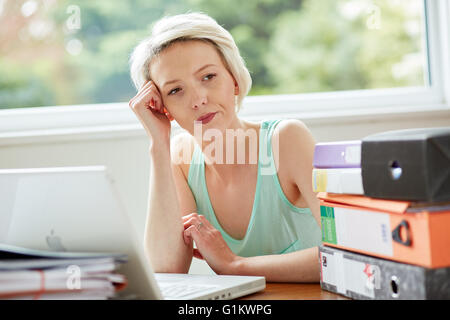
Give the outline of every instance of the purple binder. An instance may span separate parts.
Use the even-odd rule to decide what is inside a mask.
[[[343,141],[335,142],[317,143],[315,147],[313,166],[316,168],[357,168],[361,167],[361,140],[356,140],[354,141]]]

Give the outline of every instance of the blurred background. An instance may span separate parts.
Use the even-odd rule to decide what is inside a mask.
[[[450,9],[445,1],[425,0],[107,0],[0,0],[0,168],[28,168],[105,165],[116,181],[116,185],[139,236],[143,238],[147,210],[148,184],[151,163],[148,154],[148,137],[126,102],[137,93],[130,79],[128,62],[130,54],[139,41],[148,36],[154,22],[164,16],[195,11],[206,12],[232,33],[253,78],[253,86],[246,107],[256,111],[247,116],[248,121],[258,117],[288,117],[302,120],[312,132],[317,142],[360,139],[369,134],[390,130],[420,127],[448,126],[450,122],[448,56],[449,40],[447,32]],[[190,273],[209,273],[213,272],[203,260],[194,259]],[[402,91],[399,98],[391,91]]]
[[[125,102],[136,94],[130,79],[128,60],[133,47],[149,34],[153,23],[163,16],[194,11],[205,12],[214,18],[234,36],[253,78],[253,85],[250,95],[264,95],[420,86],[428,86],[426,37],[423,0],[201,0],[139,0],[121,1],[99,0],[92,1],[40,0],[0,0],[0,108],[11,108]]]

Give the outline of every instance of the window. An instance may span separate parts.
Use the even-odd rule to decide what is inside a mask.
[[[131,1],[85,0],[0,0],[0,109],[0,131],[35,130],[57,126],[55,119],[45,121],[47,113],[53,116],[63,115],[62,110],[70,110],[72,116],[59,120],[68,122],[61,128],[101,124],[135,123],[136,119],[126,114],[127,102],[136,92],[129,77],[128,56],[139,40],[148,35],[153,22],[163,16],[191,11],[202,11],[212,16],[234,36],[253,78],[253,86],[249,97],[245,99],[241,115],[256,118],[273,114],[290,116],[319,117],[358,112],[377,113],[374,108],[411,107],[420,108],[448,108],[449,36],[449,6],[446,1],[412,0],[207,0],[135,0]],[[91,110],[96,118],[81,113]],[[108,116],[102,115],[102,110],[109,110]],[[73,108],[84,110],[76,113]],[[52,108],[30,108],[44,106]]]
[[[423,0],[298,0],[268,1],[214,0],[168,1],[164,0],[118,1],[98,0],[94,1],[2,0],[0,10],[1,36],[5,40],[0,47],[1,55],[0,107],[4,108],[124,102],[134,95],[128,72],[128,55],[139,40],[147,34],[153,21],[164,15],[200,10],[209,14],[232,33],[245,59],[253,79],[252,95],[292,94],[314,92],[419,86],[428,86],[428,70],[425,38],[424,9]]]

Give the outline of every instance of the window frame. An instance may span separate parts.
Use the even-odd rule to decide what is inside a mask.
[[[424,0],[427,48],[428,54],[430,81],[430,87],[412,87],[381,89],[340,91],[330,92],[281,95],[251,96],[244,99],[240,116],[245,119],[255,120],[275,118],[296,118],[316,123],[337,123],[343,120],[350,122],[371,119],[381,119],[397,115],[421,118],[425,115],[441,117],[450,114],[450,3],[445,0]],[[0,145],[7,145],[19,143],[29,143],[43,138],[64,140],[83,137],[136,136],[145,134],[143,128],[126,103],[97,104],[8,109],[0,110]]]

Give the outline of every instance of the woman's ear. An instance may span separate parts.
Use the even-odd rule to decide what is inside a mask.
[[[174,119],[171,115],[165,107],[163,111],[164,113],[170,121],[174,120]]]
[[[235,95],[239,95],[239,86],[237,82],[236,81],[235,79],[234,82],[235,88],[234,93]]]

